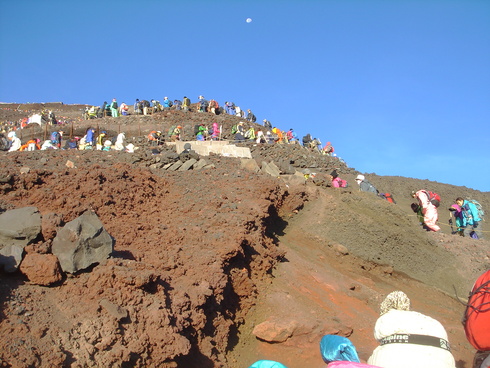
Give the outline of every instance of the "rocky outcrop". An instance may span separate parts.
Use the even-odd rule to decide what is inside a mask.
[[[0,266],[7,272],[15,272],[20,264],[25,246],[35,240],[41,234],[41,215],[36,207],[26,207],[7,211],[0,216]]]
[[[94,212],[88,211],[69,223],[68,223],[59,231],[53,241],[52,252],[58,257],[61,267],[64,272],[73,273],[87,268],[108,258],[113,251],[114,241],[112,237],[104,228],[102,223]]]

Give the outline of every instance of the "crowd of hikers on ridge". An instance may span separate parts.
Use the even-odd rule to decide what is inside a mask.
[[[241,122],[232,126],[230,134],[227,139],[231,136],[234,141],[241,142],[292,144],[300,144],[299,138],[292,128],[286,131],[272,125],[266,118],[262,120],[263,125],[255,124],[257,119],[250,109],[245,111],[232,102],[226,101],[221,107],[215,99],[207,100],[202,96],[198,96],[198,102],[193,104],[187,96],[180,100],[176,99],[172,101],[166,96],[162,102],[153,99],[149,101],[136,99],[131,110],[129,105],[124,102],[119,104],[115,97],[111,102],[104,101],[101,106],[86,107],[83,113],[83,118],[87,120],[105,117],[117,117],[131,115],[149,115],[159,112],[168,110],[205,112],[217,115],[224,114],[244,118]],[[208,127],[204,124],[195,127],[191,137],[196,140],[222,140],[223,128],[215,123]],[[147,137],[153,143],[162,144],[167,140],[175,141],[183,139],[183,124],[172,126],[168,132],[154,131]],[[326,155],[336,156],[334,147],[328,141],[324,147],[318,138],[313,138],[309,133],[302,137],[302,146]],[[59,124],[53,112],[44,111],[40,114],[43,122],[52,125]],[[10,128],[4,126],[3,133],[6,134],[10,131],[25,127],[29,124],[29,118],[24,118],[21,124],[11,122]],[[90,145],[84,145],[83,148],[90,148]],[[188,133],[185,138],[190,138]]]
[[[338,157],[330,141],[323,148],[320,140],[307,134],[300,140],[292,128],[286,131],[272,125],[267,119],[263,119],[262,124],[256,124],[257,118],[250,109],[244,110],[228,100],[222,106],[214,99],[207,100],[201,94],[194,105],[186,95],[181,100],[164,97],[162,102],[153,99],[149,101],[136,99],[131,109],[124,101],[120,105],[114,97],[110,103],[105,100],[101,106],[85,107],[84,119],[125,116],[130,114],[141,115],[149,115],[163,111],[174,110],[186,112],[193,111],[217,115],[224,114],[244,118],[238,123],[233,125],[227,137],[232,137],[235,142],[251,142],[255,144],[297,144],[309,150],[336,157],[343,162],[342,158]],[[3,124],[0,139],[0,149],[10,151],[25,151],[55,149],[76,149],[80,150],[93,149],[104,151],[111,150],[133,152],[138,148],[132,143],[127,143],[124,131],[111,138],[105,130],[97,131],[90,126],[82,137],[72,136],[65,139],[63,129],[55,129],[50,133],[50,137],[42,142],[36,137],[22,143],[16,132],[20,128],[25,127],[27,119],[22,119],[21,124]],[[457,198],[449,209],[452,233],[477,239],[483,238],[481,228],[484,212],[482,206],[476,200]],[[153,130],[146,136],[150,146],[162,145],[169,141],[176,141],[191,138],[198,141],[223,139],[223,127],[215,122],[210,127],[203,123],[194,125],[192,133],[183,136],[183,124],[171,126],[167,132]],[[412,197],[418,201],[412,204],[412,209],[416,214],[422,227],[428,231],[439,231],[438,218],[438,208],[441,200],[438,194],[425,189],[412,192]],[[396,203],[391,193],[380,193],[376,187],[360,174],[355,178],[359,191],[372,193],[392,203]],[[330,172],[331,187],[344,188],[348,186],[347,181],[340,178],[336,170]],[[58,125],[53,111],[43,110],[42,115],[46,123],[52,126]],[[311,178],[315,175],[306,169],[305,178]]]

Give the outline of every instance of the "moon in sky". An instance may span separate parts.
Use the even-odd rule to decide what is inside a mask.
[[[247,23],[251,23],[252,21],[252,19],[251,18],[247,18],[246,21]]]

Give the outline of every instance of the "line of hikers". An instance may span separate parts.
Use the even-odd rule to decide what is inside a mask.
[[[477,200],[458,197],[452,205],[448,208],[450,216],[449,221],[452,234],[457,234],[461,236],[468,237],[475,239],[483,239],[481,224],[485,213],[482,206]],[[439,231],[441,227],[437,225],[438,217],[438,209],[441,202],[441,198],[437,193],[426,190],[412,191],[412,197],[417,199],[418,203],[411,203],[412,210],[416,213],[423,228],[429,231]],[[455,231],[453,225],[457,226]]]
[[[300,144],[296,134],[292,128],[285,132],[276,127],[272,127],[269,122],[265,121],[271,129],[264,129],[260,126],[249,125],[247,128],[243,121],[233,125],[231,129],[231,135],[235,142],[245,142],[271,144],[275,143],[280,144]],[[215,122],[210,127],[204,123],[196,124],[193,129],[193,139],[198,141],[215,140],[223,140],[223,126]],[[182,125],[175,125],[170,127],[167,132],[157,131],[155,130],[150,132],[147,137],[150,145],[162,145],[168,140],[175,141],[183,139],[183,129]],[[334,148],[330,141],[322,148],[318,148],[316,144],[321,144],[318,139],[314,145],[307,143],[302,146],[310,150],[318,152],[325,155],[336,156]],[[305,137],[302,142],[309,142]],[[342,161],[340,157],[337,158]]]
[[[136,99],[133,105],[133,114],[138,115],[149,115],[156,112],[170,110],[185,111],[183,112],[191,111],[191,100],[185,95],[182,100],[176,99],[172,100],[165,96],[162,102],[154,99],[149,100],[141,99]],[[200,95],[196,104],[196,112],[208,112],[217,115],[222,114],[226,114],[243,118],[250,122],[255,123],[257,119],[249,108],[246,112],[232,102],[226,101],[222,108],[217,101],[213,99],[209,100],[205,99],[204,96]],[[85,109],[82,117],[87,120],[89,119],[100,118],[109,116],[114,117],[129,115],[129,106],[124,102],[119,105],[115,98],[109,103],[105,100],[101,106],[92,106]]]
[[[482,206],[477,200],[458,197],[455,201],[449,208],[450,217],[449,222],[453,234],[457,234],[461,236],[470,237],[474,239],[483,239],[481,227],[485,212]],[[412,203],[411,208],[417,215],[420,223],[425,230],[437,232],[441,230],[437,224],[438,218],[438,208],[441,202],[439,194],[423,189],[425,190],[411,191],[411,197],[417,199],[417,203]],[[359,187],[359,191],[372,193],[392,203],[396,203],[392,194],[379,192],[374,185],[367,180],[364,175],[358,174],[355,180]],[[330,175],[331,186],[335,188],[348,188],[348,182],[340,178],[336,170],[333,170]],[[305,175],[306,180],[312,176],[309,170]],[[456,226],[456,231],[452,226]]]
[[[68,150],[73,149],[84,150],[93,149],[105,151],[114,150],[119,151],[134,152],[137,148],[132,143],[126,144],[126,137],[124,132],[119,133],[116,137],[109,138],[106,131],[101,131],[97,137],[95,129],[90,127],[86,131],[84,137],[71,137],[64,140],[64,145],[62,145],[63,137],[63,130],[56,130],[51,133],[49,139],[46,139],[41,145],[41,140],[37,138],[33,138],[22,144],[21,140],[17,136],[15,131],[9,132],[7,136],[9,141],[8,152],[19,151],[32,151],[37,150],[60,149]],[[0,139],[0,149],[3,143]]]
[[[234,125],[231,132],[236,141],[253,141],[257,143],[279,143],[300,144],[299,140],[293,129],[285,131],[273,126],[267,119],[263,119],[264,130],[251,126],[245,129],[244,122]],[[175,110],[190,111],[191,107],[191,100],[185,95],[182,100],[176,99],[172,101],[167,97],[164,97],[163,102],[153,99],[149,101],[136,99],[133,108],[133,113],[137,115],[149,115],[153,113],[172,109]],[[222,114],[226,114],[243,118],[249,123],[256,123],[256,117],[249,108],[246,112],[232,102],[228,101],[221,107],[217,101],[213,99],[209,100],[200,95],[196,106],[196,112],[208,112],[217,115]],[[84,118],[88,120],[93,118],[109,116],[115,117],[129,115],[129,106],[125,103],[118,105],[117,100],[114,98],[111,103],[104,102],[100,107],[94,106],[86,108],[84,112]],[[302,137],[303,146],[311,150],[319,152],[328,155],[334,155],[335,149],[329,141],[323,148],[321,141],[317,138],[313,138],[309,133]],[[218,135],[212,133],[207,134],[203,131],[194,131],[195,136],[197,140],[208,139],[220,139]],[[208,130],[215,131],[214,127]]]

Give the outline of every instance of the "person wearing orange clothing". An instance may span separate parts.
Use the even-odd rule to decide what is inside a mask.
[[[20,151],[24,151],[25,150],[29,151],[40,150],[41,148],[40,144],[40,140],[36,138],[35,138],[28,141],[23,145],[20,147]]]

